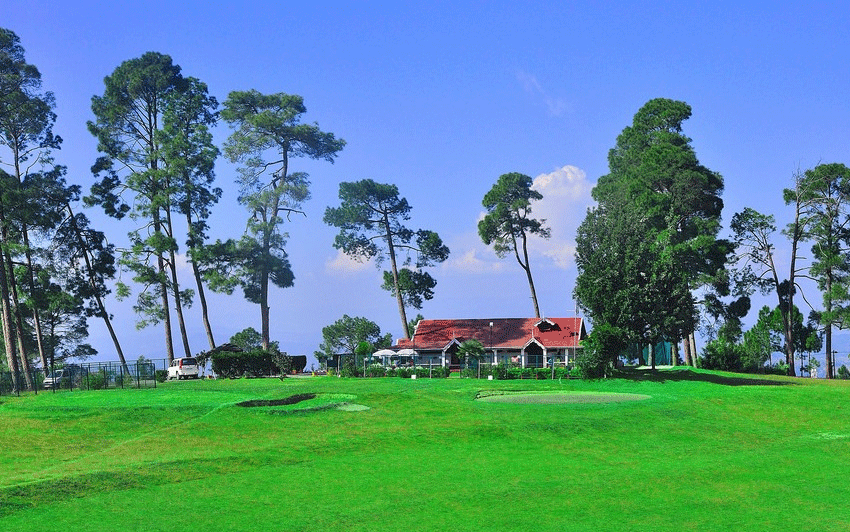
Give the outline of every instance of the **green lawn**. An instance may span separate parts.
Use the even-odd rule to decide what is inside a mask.
[[[847,531],[850,527],[850,482],[844,477],[850,457],[850,383],[778,378],[762,379],[677,369],[597,382],[366,379],[308,378],[171,382],[154,389],[51,393],[0,398],[0,531],[224,530],[337,531],[356,530],[595,530],[778,530]],[[515,404],[474,400],[501,390],[608,392],[651,396],[643,400],[607,403]],[[294,405],[236,406],[242,401],[283,399],[298,394],[316,394]],[[339,410],[328,407],[344,402],[370,408]]]

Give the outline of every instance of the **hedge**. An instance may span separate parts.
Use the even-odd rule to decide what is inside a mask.
[[[279,364],[288,362],[291,366],[291,358],[286,355],[259,350],[240,352],[228,352],[224,351],[213,354],[211,358],[212,368],[217,375],[227,378],[234,378],[244,376],[257,377],[288,373],[288,368],[282,372]]]

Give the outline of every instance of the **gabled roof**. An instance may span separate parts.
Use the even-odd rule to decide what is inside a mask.
[[[486,349],[521,349],[533,340],[547,348],[572,348],[580,346],[580,341],[587,336],[582,319],[578,317],[570,318],[519,318],[421,320],[417,326],[415,334],[411,340],[399,340],[396,344],[400,347],[412,347],[417,350],[443,350],[454,340],[461,342],[471,339],[479,340]]]

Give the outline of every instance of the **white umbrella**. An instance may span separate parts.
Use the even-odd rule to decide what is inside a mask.
[[[381,359],[381,363],[386,365],[387,358],[395,354],[395,351],[388,349],[381,349],[381,350],[374,352],[372,356],[376,357]]]
[[[411,356],[416,355],[416,354],[415,350],[409,348],[405,348],[398,351],[394,352],[394,354],[405,356]]]

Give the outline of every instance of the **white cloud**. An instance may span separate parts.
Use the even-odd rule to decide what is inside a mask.
[[[351,275],[356,274],[371,268],[373,264],[372,261],[358,261],[345,254],[342,250],[338,250],[336,256],[325,263],[325,271],[331,274]]]
[[[549,112],[553,116],[560,116],[567,110],[568,106],[564,100],[552,96],[544,89],[535,76],[520,70],[517,74],[517,78],[524,90],[535,98],[540,99],[546,106]]]
[[[568,165],[549,173],[538,175],[533,181],[532,189],[536,190],[542,194],[543,198],[532,205],[532,217],[546,220],[545,224],[551,231],[551,236],[548,240],[533,238],[529,241],[529,246],[532,251],[551,258],[559,268],[565,269],[573,265],[575,248],[575,231],[585,216],[588,208],[593,202],[590,193],[594,185],[588,181],[584,171],[574,166]]]
[[[533,181],[532,188],[543,194],[543,199],[532,204],[532,216],[537,219],[546,219],[545,226],[551,229],[551,237],[545,240],[533,236],[529,241],[529,249],[532,254],[549,257],[559,269],[568,269],[574,262],[575,246],[574,237],[576,229],[584,218],[588,208],[593,203],[590,193],[594,185],[587,181],[585,172],[577,167],[568,165],[546,174],[538,175]],[[489,273],[505,271],[519,267],[513,255],[499,258],[491,248],[484,245],[480,240],[477,233],[470,232],[456,236],[450,247],[454,251],[443,268],[449,270],[464,273]],[[477,221],[483,219],[487,212],[481,211],[478,215]]]
[[[484,250],[483,244],[469,248],[458,256],[452,255],[444,266],[446,269],[466,273],[487,273],[503,271],[505,268],[504,260],[500,259],[491,251]],[[483,254],[491,256],[488,258],[482,258]]]

